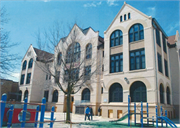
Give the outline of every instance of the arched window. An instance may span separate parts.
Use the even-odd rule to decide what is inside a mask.
[[[142,25],[138,23],[139,24],[135,24],[132,26],[131,27],[129,31],[129,42],[137,41],[140,40],[144,39],[144,29]]]
[[[90,90],[87,88],[83,90],[82,95],[82,101],[85,102],[90,102]]]
[[[31,58],[29,62],[28,68],[32,68],[33,64],[33,59]]]
[[[128,15],[128,19],[132,18],[131,17],[129,12]]]
[[[28,99],[28,91],[27,89],[24,93],[24,100],[27,96]]]
[[[92,44],[90,42],[86,47],[86,59],[90,59],[92,56]]]
[[[79,43],[72,43],[74,44],[70,45],[67,51],[66,59],[66,63],[76,62],[79,61],[81,52],[81,48]]]
[[[162,103],[163,105],[164,101],[164,88],[162,84],[160,84],[160,103]]]
[[[130,90],[131,103],[132,102],[142,102],[140,101],[144,102],[147,102],[147,96],[146,87],[144,83],[139,81],[135,82],[131,85]]]
[[[126,19],[126,13],[124,16],[124,22]]]
[[[56,89],[53,93],[52,102],[58,102],[58,91]]]
[[[62,56],[61,51],[58,55],[57,60],[57,64],[60,65],[61,65],[61,60]]]
[[[170,90],[168,86],[166,90],[167,100],[167,104],[170,104]]]
[[[26,59],[23,63],[22,70],[25,70],[26,68],[27,63]]]
[[[120,16],[120,22],[122,22],[122,16]]]
[[[110,47],[118,46],[119,45],[123,44],[123,34],[121,30],[116,30],[111,34],[110,39]]]
[[[18,96],[17,101],[21,101],[22,93],[21,89],[18,93]]]
[[[110,87],[109,92],[109,102],[123,102],[123,91],[122,87],[119,83],[115,83]]]

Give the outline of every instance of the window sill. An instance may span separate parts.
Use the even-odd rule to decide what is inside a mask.
[[[116,75],[120,74],[124,74],[124,72],[115,72],[113,73],[109,73],[108,75],[104,75],[107,76]]]
[[[143,39],[135,41],[132,42],[129,42],[129,44],[132,44],[142,42],[145,40]]]
[[[162,75],[163,77],[164,75],[164,74],[158,70],[158,73]]]
[[[129,71],[129,73],[140,72],[147,71],[147,69],[136,69],[138,70],[133,70]]]
[[[117,47],[122,47],[124,45],[122,44],[120,45],[109,47],[112,49],[119,48]]]

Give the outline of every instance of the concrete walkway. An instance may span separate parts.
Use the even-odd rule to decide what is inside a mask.
[[[114,119],[107,118],[103,118],[100,116],[93,116],[93,120],[92,121],[86,120],[85,122],[84,117],[84,115],[75,114],[71,114],[71,121],[75,124],[70,124],[72,125],[64,123],[64,121],[66,118],[66,113],[55,112],[54,114],[54,118],[56,118],[56,121],[63,121],[61,122],[55,122],[53,126],[55,128],[72,128],[70,127],[75,128],[94,128],[94,126],[82,125],[84,126],[80,125],[79,124],[79,123],[88,122],[104,121],[108,121],[107,122],[111,120],[116,120]],[[171,121],[175,122],[178,127],[180,127],[180,123],[179,120],[176,119]],[[46,118],[50,118],[51,113],[50,112],[46,112],[45,115]],[[49,123],[45,123],[44,126],[44,128],[49,128]],[[127,119],[120,122],[125,123],[127,124]],[[50,119],[45,119],[45,121],[48,120]],[[160,127],[160,124],[159,125]],[[165,127],[165,124],[164,125]]]

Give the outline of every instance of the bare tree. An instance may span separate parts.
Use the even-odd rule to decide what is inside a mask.
[[[66,123],[69,123],[71,121],[70,114],[70,108],[71,96],[72,94],[76,94],[81,88],[87,86],[85,87],[91,88],[90,83],[95,82],[97,82],[97,76],[101,74],[102,59],[98,59],[97,56],[93,58],[92,57],[93,54],[97,54],[97,50],[91,50],[93,49],[97,49],[97,45],[94,45],[90,44],[86,46],[83,46],[86,48],[81,48],[80,44],[77,42],[82,42],[80,41],[84,40],[82,35],[81,28],[79,28],[76,24],[72,27],[70,27],[70,32],[68,36],[62,38],[62,33],[60,32],[63,32],[58,23],[55,26],[48,30],[50,31],[45,31],[43,35],[48,49],[52,50],[53,48],[54,52],[54,57],[47,60],[44,56],[43,60],[45,65],[39,65],[43,71],[49,74],[54,77],[54,82],[67,97],[67,102],[66,100],[67,105],[66,118]],[[38,43],[43,44],[41,43],[39,38],[36,38]],[[93,42],[94,41],[93,36],[91,42]],[[96,42],[98,42],[97,39]]]
[[[7,13],[5,7],[2,7],[0,10],[0,78],[2,78],[8,75],[11,75],[12,71],[13,73],[15,68],[17,64],[17,63],[20,58],[18,54],[12,53],[11,49],[17,46],[18,44],[19,43],[14,43],[10,42],[9,36],[10,32],[4,29],[3,26],[4,25],[8,23]]]

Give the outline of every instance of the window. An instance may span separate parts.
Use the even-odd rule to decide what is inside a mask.
[[[22,70],[25,70],[26,68],[27,61],[25,60],[23,63]]]
[[[132,18],[130,17],[130,13],[128,13],[128,19]]]
[[[49,92],[47,89],[45,92],[44,90],[44,97],[46,98],[46,102],[48,102],[48,98]]]
[[[111,55],[110,58],[110,73],[118,72],[122,72],[123,70],[123,54],[121,53],[119,54]]]
[[[140,24],[135,24],[130,28],[129,33],[129,42],[137,41],[140,40],[144,39],[144,33],[143,26]]]
[[[162,38],[163,36],[163,49],[165,53],[167,53],[166,42],[165,36],[163,34]]]
[[[104,63],[102,66],[102,71],[104,71]]]
[[[126,19],[126,13],[124,16],[124,22]]]
[[[62,56],[61,51],[58,55],[57,60],[57,64],[60,65],[61,65],[61,60]]]
[[[91,64],[90,66],[86,66],[85,69],[85,79],[89,80],[90,79],[91,69]]]
[[[164,89],[162,84],[160,84],[160,103],[162,103],[163,105],[164,101]]]
[[[17,101],[21,101],[22,93],[21,89],[18,93]]]
[[[170,104],[170,90],[168,86],[166,90],[167,100],[167,104]]]
[[[130,51],[130,70],[132,70],[145,69],[146,65],[145,67],[145,53],[144,49],[140,49],[138,50]]]
[[[53,93],[52,102],[58,102],[58,91],[56,89]]]
[[[123,34],[121,30],[116,30],[111,34],[110,39],[110,47],[119,46],[117,45],[122,45],[123,43]]]
[[[92,44],[88,44],[86,47],[86,59],[90,59],[92,56]]]
[[[79,77],[79,68],[73,68],[75,69],[71,69],[68,73],[68,70],[65,70],[64,79],[64,81],[68,82],[68,80],[75,81],[77,81]],[[70,77],[70,78],[69,79],[69,77]]]
[[[122,16],[120,16],[120,22],[122,22]]]
[[[81,48],[79,43],[72,43],[74,44],[70,45],[67,51],[66,59],[66,63],[70,63],[79,61],[81,52]]]
[[[103,58],[104,56],[104,50],[103,52]]]
[[[164,59],[165,70],[165,74],[168,78],[169,77],[168,70],[168,65],[167,60]]]
[[[103,94],[103,87],[101,87],[101,94]]]
[[[46,80],[48,80],[48,74],[46,74]]]
[[[24,80],[25,74],[22,74],[21,77],[20,85],[24,84]]]
[[[24,93],[24,101],[26,97],[27,99],[28,97],[28,91],[27,89]]]
[[[83,90],[82,95],[82,102],[90,102],[90,90],[87,88]]]
[[[33,59],[31,58],[29,62],[28,68],[32,68],[33,64]]]
[[[27,75],[26,84],[29,84],[30,82],[31,77],[31,73],[28,73]]]
[[[130,88],[130,92],[131,102],[142,102],[140,101],[144,102],[147,102],[147,96],[146,87],[144,83],[139,81],[137,81],[133,83]]]
[[[119,83],[115,83],[110,87],[109,92],[109,102],[123,102],[123,91],[122,87]]]
[[[162,59],[160,54],[158,53],[157,52],[158,58],[158,71],[162,73],[163,73],[162,68]]]
[[[51,79],[51,75],[49,75],[49,81]]]
[[[160,37],[160,33],[158,29],[156,27],[156,42],[161,48]]]

